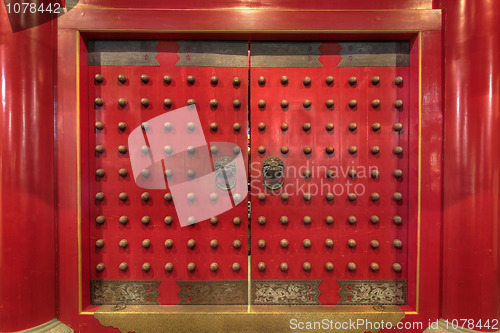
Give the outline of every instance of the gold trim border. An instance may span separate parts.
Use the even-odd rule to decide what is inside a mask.
[[[212,306],[196,305],[174,306],[164,305],[128,306],[122,310],[118,309],[114,306],[107,305],[100,308],[96,311],[94,316],[104,326],[113,326],[123,332],[147,333],[152,332],[238,332],[290,332],[294,318],[297,322],[321,324],[326,321],[329,325],[333,325],[333,329],[322,327],[316,327],[315,331],[321,330],[335,332],[349,333],[370,331],[376,333],[380,329],[368,329],[364,326],[357,327],[349,326],[350,321],[354,324],[360,319],[373,323],[391,323],[394,328],[406,315],[397,305],[384,306],[340,305],[307,305],[303,306],[295,305],[281,306],[277,305],[269,306],[264,305],[252,307],[250,311],[246,312],[246,306]],[[334,327],[337,325],[344,325],[344,327]],[[305,326],[302,330],[309,330]]]
[[[439,11],[438,9],[430,8],[412,8],[390,9],[353,9],[349,8],[345,9],[299,9],[261,8],[235,7],[233,8],[141,8],[119,7],[92,7],[78,6],[71,8],[71,10],[108,10],[141,11],[206,11],[213,12],[220,11],[224,12],[226,11],[233,12],[231,11],[244,12],[398,12],[411,10],[428,11]]]
[[[421,248],[420,244],[421,236],[421,153],[422,127],[421,128],[422,119],[422,30],[262,30],[258,31],[246,30],[168,30],[114,29],[81,29],[76,31],[76,88],[77,138],[77,206],[78,267],[78,283],[79,287],[78,294],[78,307],[80,315],[94,315],[100,311],[100,308],[97,312],[87,311],[83,311],[82,286],[82,266],[81,213],[81,151],[80,147],[81,141],[80,134],[80,38],[82,32],[122,32],[159,33],[163,32],[180,33],[253,33],[261,34],[268,33],[278,33],[282,34],[293,33],[299,33],[303,34],[312,33],[339,33],[343,34],[354,33],[417,33],[419,49],[418,62],[418,117],[419,121],[418,128],[418,146],[417,207],[417,255],[416,296],[415,311],[404,311],[405,315],[418,315],[420,302],[420,262]],[[252,313],[254,306],[247,305],[247,312]],[[250,268],[249,270],[249,281],[251,281],[250,274]],[[250,267],[250,256],[249,258],[249,267]]]
[[[78,247],[78,283],[79,287],[78,294],[78,305],[79,313],[82,313],[82,301],[83,303],[82,294],[82,254],[81,223],[82,219],[81,184],[81,140],[80,125],[81,127],[80,118],[80,92],[81,94],[80,85],[80,43],[81,33],[77,29],[76,34],[76,105],[76,123],[77,145],[76,149],[77,153],[77,227],[78,241],[77,239]]]
[[[418,195],[417,202],[417,265],[416,288],[416,309],[415,314],[418,314],[419,310],[420,279],[420,269],[421,231],[421,163],[422,149],[421,151],[422,143],[422,34],[420,31],[418,35],[419,55],[419,65],[418,94],[418,116],[419,122],[418,126],[419,130],[418,137],[418,165],[417,188]]]
[[[362,33],[372,34],[381,33],[412,33],[419,34],[421,30],[379,30],[292,30],[220,30],[212,30],[206,29],[202,30],[198,29],[79,29],[80,32],[92,32],[99,33],[104,32],[135,33],[208,33],[206,34],[215,33],[233,33],[238,34],[245,33],[260,34],[275,33],[284,34],[288,33],[311,34],[321,33],[328,34],[339,34]]]

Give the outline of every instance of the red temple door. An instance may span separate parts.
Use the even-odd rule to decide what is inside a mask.
[[[88,164],[83,164],[83,202],[90,208],[84,214],[84,226],[89,234],[88,272],[90,279],[88,294],[91,304],[248,304],[248,287],[253,304],[412,304],[415,298],[416,220],[412,177],[416,177],[415,140],[417,121],[410,89],[416,78],[409,76],[409,42],[282,42],[152,41],[89,41],[89,98],[87,139],[82,141],[84,151],[88,151]],[[250,231],[251,256],[248,260],[248,227]],[[251,201],[250,215],[246,202]]]
[[[90,254],[91,304],[246,304],[248,279],[248,213],[246,201],[248,191],[245,170],[247,164],[248,84],[248,43],[244,42],[154,41],[89,41],[89,71],[88,174]],[[244,174],[242,183],[229,178],[230,184],[225,183],[225,178],[214,172],[228,159],[238,162],[239,172]],[[233,291],[225,294],[218,291],[226,289]],[[215,180],[206,185],[207,178]]]
[[[407,265],[412,245],[408,238],[409,225],[417,223],[410,215],[409,179],[416,176],[416,169],[409,169],[411,129],[417,124],[410,124],[410,108],[409,42],[347,42],[259,42],[251,44],[250,99],[251,116],[252,264],[252,304],[408,304],[408,282],[414,289],[415,281],[408,281],[413,271]]]

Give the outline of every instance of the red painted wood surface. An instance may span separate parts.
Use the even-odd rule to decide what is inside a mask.
[[[415,41],[420,44],[421,60],[421,169],[420,250],[420,258],[413,258],[410,252],[409,260],[416,260],[417,265],[410,268],[409,275],[418,276],[418,292],[416,296],[417,308],[402,307],[406,311],[412,311],[403,318],[403,322],[426,322],[440,318],[441,254],[441,238],[442,218],[441,214],[442,200],[442,183],[443,115],[441,96],[441,88],[442,80],[441,76],[442,60],[438,55],[441,51],[441,31],[421,32]],[[410,201],[414,202],[418,200],[415,189],[418,185],[417,179],[410,179]],[[412,62],[419,58],[419,53],[412,49],[411,56]],[[413,102],[418,102],[418,93],[412,90],[411,94]],[[415,145],[412,153],[412,157],[419,156]],[[410,210],[410,217],[417,215],[418,211]],[[410,229],[410,233],[418,233],[418,228]],[[414,168],[416,162],[413,157],[411,163]],[[418,75],[413,68],[412,75]],[[410,129],[414,131],[418,130],[415,126]],[[427,328],[424,323],[423,329]]]
[[[191,226],[181,227],[173,201],[187,199],[175,198],[171,203],[165,200],[163,195],[171,190],[144,189],[134,182],[130,158],[130,146],[125,154],[118,152],[118,145],[128,146],[127,142],[130,132],[148,120],[185,106],[188,99],[194,99],[206,142],[230,142],[239,145],[246,162],[248,109],[248,68],[214,67],[191,67],[177,66],[179,45],[174,41],[160,41],[156,47],[159,53],[155,60],[159,62],[159,67],[135,66],[89,66],[88,78],[89,94],[87,109],[82,114],[82,120],[88,119],[88,145],[82,146],[83,158],[89,160],[88,176],[89,184],[82,189],[89,197],[90,215],[82,221],[83,228],[90,228],[90,263],[90,280],[160,280],[158,300],[160,304],[177,304],[180,300],[177,294],[179,287],[175,281],[192,280],[247,280],[248,208],[245,202],[218,216],[219,222],[214,225],[209,220],[201,221]],[[213,164],[224,151],[212,155],[212,166],[208,154],[208,146],[197,147],[193,157],[186,157],[183,162],[184,168],[173,170],[173,179],[167,182],[164,173],[170,160],[166,160],[159,181],[168,185],[173,181],[177,183],[191,180],[185,174],[188,169],[194,170],[197,178],[213,171]],[[173,123],[175,132],[187,131],[186,123]],[[165,144],[170,144],[168,134],[154,137]],[[96,192],[103,192],[106,197],[102,202],[93,199]],[[95,145],[104,145],[105,151],[101,155],[94,150]],[[128,269],[122,272],[117,268],[122,261],[128,263]],[[96,83],[93,77],[101,73],[105,78],[102,83]],[[94,99],[99,97],[104,100],[104,106],[94,106]],[[95,221],[100,214],[106,218],[106,223],[98,225]],[[99,262],[106,265],[105,271],[99,272],[94,268]],[[130,244],[125,248],[120,248],[117,243],[124,238]],[[118,98],[126,98],[128,104],[123,108],[118,105]],[[148,98],[151,104],[146,108],[140,104],[141,98]],[[189,272],[186,267],[191,261],[197,265],[195,271]],[[186,80],[189,74],[196,78],[194,85],[188,85]],[[140,268],[145,261],[151,264],[151,269],[146,272]],[[122,168],[129,170],[127,177],[121,177],[117,171]],[[140,199],[143,192],[147,192],[152,196],[147,202]],[[117,196],[122,192],[128,193],[128,199],[122,202]],[[169,249],[163,245],[167,239],[173,239],[174,245]],[[107,173],[104,177],[96,177],[95,172],[101,168]],[[127,75],[127,81],[123,84],[118,81],[118,74]],[[170,84],[164,84],[163,76],[168,74],[173,78]],[[191,239],[196,240],[196,246],[190,250],[186,243]],[[167,272],[164,267],[168,261],[174,265],[173,271]],[[99,238],[105,241],[104,247],[98,248],[94,244]],[[104,123],[104,129],[98,130],[93,126],[96,121]],[[219,269],[213,273],[210,269],[211,262],[219,264]],[[118,127],[118,122],[125,122],[128,128],[122,132]],[[151,222],[146,225],[140,221],[143,216],[150,216]],[[219,81],[217,85],[210,84],[210,76],[217,76]],[[233,123],[241,123],[242,130],[233,132]],[[210,242],[213,238],[220,243],[216,249],[210,247]],[[172,107],[164,107],[164,98],[172,99]],[[172,216],[174,220],[169,226],[164,222],[165,216]],[[151,78],[146,85],[140,78],[144,73]],[[128,223],[122,225],[118,220],[122,216],[128,216]],[[144,239],[151,240],[151,246],[144,248],[141,244]],[[235,87],[232,82],[234,77],[240,77],[241,84]],[[241,101],[241,108],[235,109],[232,102],[237,99]],[[218,131],[210,131],[211,122],[218,123]],[[215,109],[208,104],[213,98],[219,102]],[[241,242],[241,248],[234,248],[232,244],[235,239]],[[232,263],[240,263],[240,271],[233,271]],[[233,224],[233,217],[239,217],[242,221],[237,225]],[[216,190],[221,200],[226,191]],[[235,187],[231,190],[235,193],[243,189]],[[165,133],[162,121],[160,130]],[[204,200],[198,196],[197,201]]]
[[[500,233],[499,194],[500,160],[498,152],[500,148],[500,65],[498,58],[500,47],[498,42],[500,31],[500,3],[493,1],[441,1],[445,14],[445,97],[444,200],[443,285],[443,318],[452,319],[468,318],[485,321],[500,318],[500,266],[499,255]]]
[[[28,30],[12,33],[4,5],[0,7],[0,30],[1,38],[0,53],[1,91],[0,146],[0,312],[0,332],[18,331],[42,324],[56,316],[56,304],[55,293],[56,283],[55,242],[56,238],[55,207],[56,194],[55,190],[54,149],[54,55],[56,51],[55,33],[57,28],[55,20]],[[33,17],[23,17],[28,22],[32,22]]]
[[[219,30],[225,30],[231,34],[238,31],[249,32],[259,35],[268,30],[298,31],[303,30],[321,30],[320,34],[330,31],[368,32],[373,33],[378,31],[382,32],[432,30],[441,30],[441,12],[437,10],[399,10],[377,11],[364,10],[326,11],[319,10],[309,11],[293,11],[253,10],[249,11],[197,10],[181,11],[183,10],[159,11],[150,9],[142,10],[112,9],[90,9],[76,8],[59,18],[59,24],[61,28],[98,30],[99,29],[120,29],[127,33],[152,32],[160,33],[164,30],[171,30],[175,32],[181,32],[187,30],[200,30],[203,35],[208,31]],[[314,39],[325,39],[316,33]],[[110,17],[120,17],[125,19],[111,20]],[[235,39],[227,34],[225,38]],[[138,26],[132,22],[141,22]]]
[[[339,52],[341,47],[338,43],[328,42],[320,46],[321,55],[319,59],[323,67],[311,68],[251,68],[251,114],[252,182],[252,278],[267,280],[322,280],[320,300],[322,304],[335,304],[339,301],[337,280],[408,280],[408,251],[416,252],[416,247],[408,248],[408,226],[417,223],[416,218],[409,220],[408,205],[416,205],[409,197],[408,180],[416,176],[416,170],[409,171],[409,160],[412,150],[408,143],[410,135],[419,135],[410,129],[418,125],[410,124],[410,114],[418,112],[418,106],[410,103],[410,89],[419,77],[410,77],[410,67],[337,67],[341,59]],[[273,192],[265,189],[262,183],[261,164],[269,156],[276,156],[283,160],[286,167],[284,189]],[[265,201],[258,201],[257,194],[265,191],[269,196]],[[395,192],[403,193],[403,200],[398,203],[392,197]],[[279,269],[280,262],[287,262],[290,268],[285,273]],[[401,225],[393,224],[392,219],[397,214],[404,220]],[[265,110],[258,109],[257,103],[261,98],[267,102]],[[397,179],[393,174],[394,169],[402,169],[404,177]],[[392,150],[397,146],[403,147],[404,153],[398,157]],[[398,273],[393,271],[392,264],[397,262],[404,268]],[[325,174],[328,169],[336,171],[334,179],[328,179]],[[405,103],[402,109],[395,109],[394,102],[399,99]],[[282,75],[288,76],[290,82],[285,86],[279,82]],[[393,81],[398,76],[402,76],[405,82],[399,87]],[[284,110],[279,106],[282,99],[288,100],[290,106]],[[354,262],[357,267],[356,272],[347,270],[348,262]],[[379,170],[380,176],[376,180],[370,177],[371,170]],[[263,226],[257,222],[258,216],[265,216],[268,222]],[[404,243],[400,250],[392,245],[396,238]],[[258,271],[257,263],[263,261],[267,266],[265,271]],[[399,133],[392,128],[398,122],[403,124],[403,130]],[[375,272],[370,269],[371,262],[378,263],[381,269]],[[333,262],[335,269],[329,272],[324,267],[327,262]],[[284,215],[289,217],[288,225],[282,225],[279,218]],[[280,246],[280,239],[289,239],[288,249]],[[301,265],[309,261],[312,267],[310,271],[304,271]],[[311,100],[312,106],[306,110],[302,104],[305,99]],[[306,180],[302,174],[305,169],[312,171],[312,176]],[[280,195],[283,191],[290,195],[288,202],[281,200]],[[256,245],[260,239],[266,240],[267,246],[262,249]],[[370,245],[371,240],[377,240],[381,246],[374,250]],[[325,245],[325,239],[332,239],[335,245],[329,249]],[[380,153],[374,155],[369,150],[374,146],[380,146]],[[305,77],[311,77],[312,84],[306,87],[302,82]],[[347,105],[352,98],[358,101],[354,110]],[[329,99],[334,99],[335,107],[329,108],[324,104]],[[370,80],[375,76],[380,76],[380,83],[374,86]],[[326,123],[334,123],[335,129],[329,132],[325,129]],[[326,146],[334,146],[335,152],[330,155],[325,152]],[[370,195],[375,192],[380,195],[379,201],[371,201]],[[306,226],[302,220],[304,216],[311,216],[312,222]],[[357,199],[352,202],[346,197],[350,193],[357,193]],[[311,239],[312,247],[304,248],[303,239]],[[324,80],[330,75],[334,77],[334,84],[328,85]],[[347,80],[354,75],[358,82],[352,87]],[[375,109],[370,103],[378,98],[382,104]],[[381,221],[373,225],[369,219],[374,214]],[[259,85],[257,81],[260,76],[266,77],[266,85]],[[260,122],[266,123],[266,131],[259,131],[257,127]],[[256,149],[262,145],[266,147],[266,154],[259,154]],[[305,146],[313,148],[309,157],[302,151]],[[350,238],[356,241],[356,247],[351,248],[346,244]],[[347,149],[355,145],[359,151],[352,155]],[[325,197],[330,192],[336,196],[333,201],[327,201]],[[308,203],[302,198],[306,192],[313,196]],[[381,127],[377,132],[372,129],[372,123],[380,123]],[[354,224],[348,223],[348,216],[354,216],[358,221]],[[333,225],[325,222],[326,215],[335,219]],[[287,131],[281,131],[280,126],[284,121],[289,126]],[[285,144],[290,152],[282,155],[280,149]],[[311,124],[311,129],[305,132],[302,127],[306,122]],[[355,169],[357,176],[352,178],[346,173]],[[348,130],[351,123],[357,123],[357,130]]]
[[[220,0],[208,2],[201,0],[192,0],[181,2],[157,2],[153,4],[149,3],[138,3],[130,0],[122,1],[109,1],[104,4],[96,0],[81,0],[77,5],[82,7],[97,8],[148,8],[171,9],[207,9],[211,10],[216,8],[241,10],[250,9],[300,10],[301,11],[321,8],[325,10],[347,10],[355,8],[358,9],[373,9],[377,10],[382,9],[432,9],[432,0],[406,0],[396,1],[386,0],[375,2],[368,0],[359,0],[354,4],[348,0],[314,0],[310,1],[290,0],[281,0],[265,1],[261,0],[241,1]]]

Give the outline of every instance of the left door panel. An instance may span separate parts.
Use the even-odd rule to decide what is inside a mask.
[[[247,170],[248,160],[248,42],[129,40],[88,40],[88,114],[87,131],[82,132],[88,145],[82,149],[82,196],[88,198],[88,213],[83,206],[82,228],[88,228],[89,238],[81,241],[89,251],[89,266],[90,280],[82,279],[90,288],[90,304],[247,304],[248,246]],[[206,215],[192,216],[204,211]]]

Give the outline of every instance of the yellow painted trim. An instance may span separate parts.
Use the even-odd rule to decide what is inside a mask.
[[[418,131],[418,174],[417,178],[418,180],[417,189],[418,193],[417,210],[417,265],[416,288],[416,312],[419,313],[419,303],[420,281],[420,252],[421,246],[420,242],[421,222],[421,164],[422,166],[421,160],[422,156],[421,152],[422,138],[422,34],[420,31],[418,35],[419,59],[419,66],[418,93],[418,114],[419,118]]]
[[[252,12],[402,12],[410,10],[429,11],[440,11],[440,9],[426,8],[414,8],[410,9],[406,8],[398,9],[318,9],[290,9],[268,8],[249,8],[245,7],[225,8],[196,8],[192,9],[186,8],[132,8],[123,7],[125,8],[93,7],[76,6],[70,10],[78,9],[79,10],[112,10],[116,11],[120,10],[129,11],[199,11],[208,11],[212,12],[223,11]]]
[[[378,322],[391,323],[393,328],[406,317],[404,313],[397,305],[388,305],[383,307],[383,311],[371,305],[254,305],[248,314],[244,305],[133,305],[128,305],[125,309],[117,310],[115,305],[104,305],[97,310],[94,316],[103,326],[116,328],[122,332],[160,332],[167,331],[183,333],[200,332],[229,332],[252,333],[259,332],[288,333],[295,330],[290,326],[294,318],[297,322],[322,323],[325,319],[329,324],[328,330],[325,326],[321,331],[344,333],[347,331],[353,333],[362,333],[366,331],[365,324],[357,327],[335,327],[335,323],[355,323],[359,320],[373,323]],[[307,329],[294,329],[298,331],[310,331]],[[318,327],[314,326],[314,331],[318,332]]]
[[[80,29],[79,32],[122,32],[124,33],[129,32],[152,33],[253,33],[257,34],[272,33],[303,33],[301,34],[310,33],[341,33],[343,34],[358,33],[420,33],[420,30],[205,30],[192,30],[188,29],[184,30],[169,29],[163,30],[139,29]]]
[[[78,244],[78,303],[79,313],[82,313],[82,252],[81,247],[82,243],[81,236],[81,210],[82,212],[81,203],[81,162],[80,123],[80,31],[76,31],[76,125],[77,145],[76,149],[77,153],[77,222]]]
[[[248,297],[247,312],[250,313],[251,311],[251,281],[252,283],[251,276],[251,255],[249,255],[247,264],[248,266],[248,283],[247,288],[248,286],[247,297]]]

